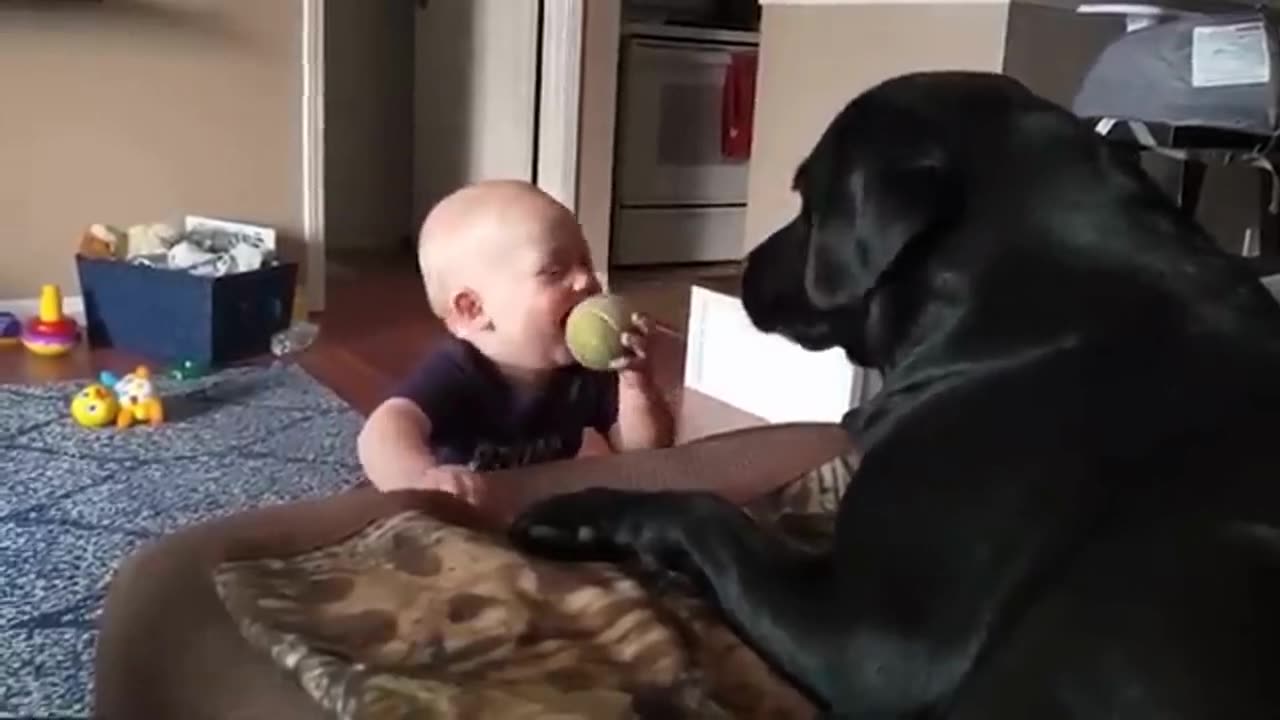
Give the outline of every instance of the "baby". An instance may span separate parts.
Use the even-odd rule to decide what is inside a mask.
[[[637,329],[622,336],[630,352],[611,372],[590,371],[572,362],[563,334],[567,315],[578,302],[600,290],[579,223],[569,210],[530,183],[503,180],[479,182],[447,196],[430,211],[420,231],[418,259],[431,309],[443,322],[450,336],[431,351],[414,373],[368,417],[358,440],[359,459],[369,480],[382,491],[417,488],[447,491],[482,506],[494,489],[486,485],[484,472],[577,456],[586,428],[600,432],[615,452],[669,446],[673,441],[673,418],[650,373],[645,344],[650,325],[644,316],[633,318]]]

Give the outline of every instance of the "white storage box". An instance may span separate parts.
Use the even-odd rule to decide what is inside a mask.
[[[687,335],[684,382],[686,386],[773,423],[796,422],[837,422],[851,408],[869,398],[879,385],[874,373],[851,365],[842,350],[808,351],[780,336],[761,333],[750,322],[740,300],[733,296],[695,285],[691,291],[690,314]]]

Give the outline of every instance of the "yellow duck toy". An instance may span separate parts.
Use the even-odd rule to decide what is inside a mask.
[[[154,426],[164,422],[164,409],[151,378],[149,368],[139,365],[134,371],[120,378],[107,371],[100,373],[99,382],[88,385],[73,397],[70,404],[70,414],[77,423],[88,428],[100,428],[114,423],[117,428],[124,429],[142,421]]]
[[[103,427],[110,424],[116,420],[119,414],[119,403],[114,392],[102,384],[94,383],[82,389],[72,398],[70,406],[70,413],[75,421],[84,427],[93,428]]]

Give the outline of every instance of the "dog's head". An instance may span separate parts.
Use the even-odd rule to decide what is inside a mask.
[[[892,79],[856,97],[835,117],[795,174],[793,185],[801,200],[799,213],[749,254],[743,280],[743,302],[750,317],[761,331],[781,333],[809,349],[843,348],[854,363],[882,368],[892,353],[904,312],[913,310],[891,301],[887,288],[910,277],[913,268],[926,261],[939,238],[946,235],[964,213],[964,180],[954,155],[955,131],[943,128],[947,107],[958,111],[954,117],[988,116],[998,123],[1003,113],[1030,93],[1021,84],[1003,76],[974,73],[925,73]]]

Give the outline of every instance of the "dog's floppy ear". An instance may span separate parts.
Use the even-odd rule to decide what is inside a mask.
[[[852,168],[842,186],[828,190],[835,194],[813,211],[805,284],[814,306],[826,309],[843,305],[866,296],[912,242],[930,229],[939,219],[950,201],[949,165],[943,148],[936,146],[915,147],[911,153],[893,149],[876,161]]]

